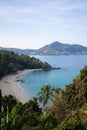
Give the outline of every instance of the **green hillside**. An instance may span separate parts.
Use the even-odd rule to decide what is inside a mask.
[[[1,50],[0,53],[0,78],[4,77],[3,76],[7,74],[16,73],[18,70],[31,69],[45,68],[49,68],[51,66],[47,63],[44,63],[37,59],[33,57],[29,57],[29,56],[22,54],[23,55],[19,55],[13,52]]]

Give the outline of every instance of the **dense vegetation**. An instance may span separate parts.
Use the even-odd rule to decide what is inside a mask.
[[[2,50],[1,52],[0,50],[0,77],[1,79],[4,75],[17,72],[18,70],[29,69],[34,69],[41,68],[46,69],[50,67],[51,66],[47,63],[46,62],[44,63],[37,59],[33,57],[29,57],[29,56],[23,54],[21,55],[15,54],[14,52],[6,51]]]
[[[86,66],[80,71],[80,75],[75,78],[72,82],[72,83],[66,86],[65,89],[53,88],[48,84],[43,86],[38,94],[37,98],[35,98],[35,97],[24,104],[21,103],[16,100],[16,98],[10,95],[8,96],[2,97],[1,92],[0,90],[0,126],[1,130],[87,130],[87,66]],[[50,104],[49,106],[49,102],[50,100]]]

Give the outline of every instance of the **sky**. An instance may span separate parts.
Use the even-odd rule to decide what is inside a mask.
[[[0,0],[0,47],[10,47],[26,49],[37,49],[47,44],[49,44],[55,41],[58,41],[62,43],[77,44],[87,46],[87,0]]]

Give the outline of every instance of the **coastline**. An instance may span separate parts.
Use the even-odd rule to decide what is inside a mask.
[[[16,97],[17,100],[23,103],[27,102],[29,99],[29,98],[26,94],[21,87],[20,85],[19,87],[19,83],[20,79],[21,79],[26,75],[32,72],[42,70],[40,69],[26,69],[22,71],[19,71],[15,74],[10,74],[2,78],[2,80],[0,80],[0,88],[2,92],[2,96],[12,95]]]

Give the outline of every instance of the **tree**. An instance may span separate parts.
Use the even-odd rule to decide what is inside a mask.
[[[70,114],[72,115],[68,115],[70,116],[65,120],[60,123],[57,128],[53,129],[55,130],[87,130],[87,126],[86,129],[85,128],[85,127],[80,117],[80,114],[78,110],[76,111],[74,111]]]
[[[4,112],[8,111],[6,110],[8,105],[9,113],[13,107],[19,102],[17,100],[14,96],[10,95],[9,95],[7,96],[2,97],[2,105],[4,109]]]
[[[20,103],[18,103],[14,106],[13,107],[10,112],[8,106],[6,106],[7,110],[6,108],[5,113],[3,110],[0,114],[1,122],[1,130],[24,130],[33,129],[33,128],[38,126],[36,125],[39,125],[40,114],[42,114],[41,107],[40,109],[37,101],[37,98],[33,98],[33,99],[29,101],[24,104]]]
[[[14,73],[15,73],[19,70],[30,69],[38,69],[43,68],[43,65],[46,69],[50,67],[51,66],[47,63],[44,63],[37,59],[33,57],[30,57],[26,55],[21,54],[23,55],[14,54],[16,53],[4,50],[1,50],[0,53],[0,79],[7,74]]]
[[[42,113],[42,110],[39,106],[38,101],[37,103],[37,98],[33,97],[34,98],[25,103],[25,106],[23,111],[25,112],[22,114],[28,115],[26,114],[35,113],[39,113],[37,114]]]
[[[46,62],[44,62],[44,64],[42,66],[43,70],[47,70],[52,67]]]
[[[30,115],[24,115],[22,114],[21,116],[22,108],[23,107],[25,107],[20,103],[19,103],[15,105],[12,109],[10,113],[9,114],[8,109],[6,113],[2,118],[2,123],[1,130],[22,130],[23,127],[27,122],[30,118]]]
[[[87,64],[80,72],[80,78],[83,79],[84,79],[85,76],[87,76]]]
[[[49,112],[53,114],[57,119],[59,123],[63,120],[64,120],[65,116],[66,118],[67,113],[69,114],[69,111],[67,112],[67,106],[66,101],[62,93],[62,91],[60,91],[60,93],[54,97],[54,99],[51,105],[46,108],[46,113],[50,113]]]
[[[56,127],[58,123],[56,117],[51,114],[45,114],[47,115],[43,115],[39,118],[42,118],[40,119],[39,128],[38,130],[52,130]]]
[[[50,85],[48,84],[43,86],[38,94],[39,98],[39,102],[42,103],[42,108],[44,108],[46,104],[47,104],[49,100],[52,100],[53,95],[53,91]]]

